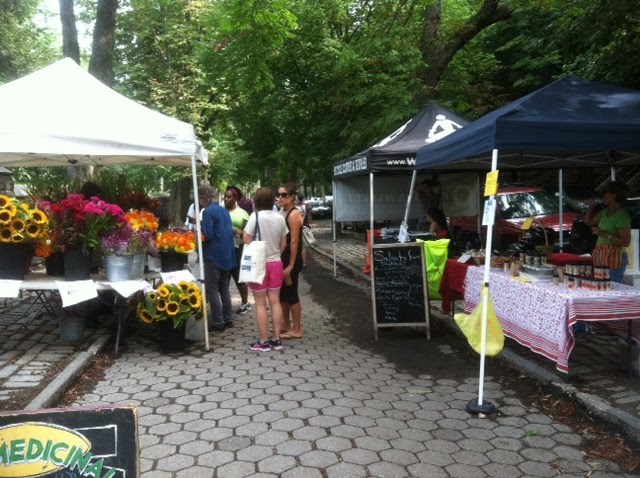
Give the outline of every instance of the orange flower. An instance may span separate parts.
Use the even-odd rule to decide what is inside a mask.
[[[195,250],[196,243],[195,234],[191,232],[166,231],[158,233],[155,239],[155,244],[159,251],[162,252],[174,251],[179,253],[186,254]]]
[[[159,219],[153,214],[147,211],[142,211],[134,210],[125,214],[125,218],[128,224],[135,230],[145,229],[151,232],[157,232],[159,225]]]

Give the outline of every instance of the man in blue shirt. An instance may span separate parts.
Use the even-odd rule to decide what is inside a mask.
[[[236,258],[232,223],[228,210],[218,204],[215,200],[217,193],[210,185],[201,185],[198,190],[200,206],[203,210],[201,227],[204,238],[203,246],[206,294],[211,306],[211,318],[209,324],[209,331],[224,331],[226,327],[233,328],[233,311],[229,286],[231,270],[236,266]]]

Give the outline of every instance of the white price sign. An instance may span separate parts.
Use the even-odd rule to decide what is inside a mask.
[[[16,298],[19,296],[20,288],[22,281],[18,280],[0,280],[0,298]]]
[[[496,201],[490,199],[485,201],[483,217],[482,224],[484,226],[493,226],[495,219]]]
[[[167,273],[161,272],[161,276],[163,283],[170,284],[177,284],[182,281],[189,282],[195,282],[196,280],[192,273],[187,270],[178,270],[180,271],[166,272]]]
[[[57,286],[62,300],[62,306],[65,307],[77,304],[97,297],[98,295],[96,283],[91,280],[85,280],[83,281],[56,281]]]

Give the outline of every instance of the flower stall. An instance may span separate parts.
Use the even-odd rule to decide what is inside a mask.
[[[134,102],[106,86],[69,59],[65,58],[27,76],[0,86],[0,102],[3,106],[3,114],[0,118],[0,134],[3,138],[0,154],[0,167],[38,167],[80,165],[102,166],[114,164],[137,164],[191,167],[195,200],[197,205],[197,162],[207,165],[207,154],[196,137],[193,126],[161,114]],[[23,107],[26,103],[38,105],[37,114]],[[204,330],[206,349],[210,348],[205,320]],[[202,251],[201,239],[197,238],[198,251]],[[34,287],[44,287],[35,283]]]

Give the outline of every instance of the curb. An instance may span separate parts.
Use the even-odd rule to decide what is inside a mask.
[[[96,354],[104,348],[107,343],[111,338],[111,335],[104,335],[97,338],[91,345],[87,351],[81,352],[66,366],[64,370],[53,379],[24,409],[28,411],[38,410],[49,407],[57,401],[67,390],[72,381],[78,377],[88,366]]]
[[[616,427],[621,428],[628,437],[636,444],[640,444],[640,419],[622,410],[612,406],[601,398],[595,395],[581,392],[571,385],[564,382],[561,377],[543,368],[531,361],[522,357],[505,347],[498,358],[504,360],[530,377],[546,385],[550,386],[553,390],[570,397],[586,408],[589,413],[603,420]],[[360,277],[370,281],[370,276],[336,258],[337,264]],[[458,328],[453,326],[452,322],[445,319],[449,317],[437,317],[441,323],[455,332],[462,334]],[[333,255],[320,250],[314,247],[310,248],[333,261]],[[438,316],[443,315],[437,312]]]

